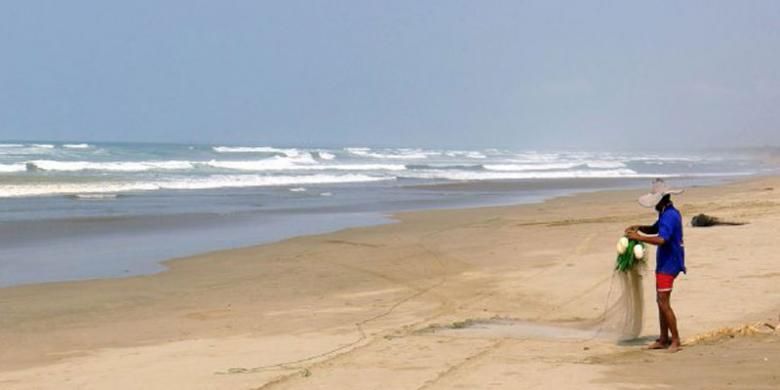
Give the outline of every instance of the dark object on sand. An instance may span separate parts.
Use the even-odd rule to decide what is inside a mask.
[[[748,224],[744,222],[725,221],[715,217],[704,214],[700,214],[693,217],[691,221],[691,225],[695,227],[709,227],[719,225],[723,225],[738,226]]]

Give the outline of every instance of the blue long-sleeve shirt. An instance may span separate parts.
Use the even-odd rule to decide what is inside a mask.
[[[681,272],[686,273],[682,223],[682,217],[680,213],[673,205],[669,205],[659,214],[659,218],[656,224],[658,236],[664,238],[664,244],[658,246],[656,254],[656,272],[676,276]]]

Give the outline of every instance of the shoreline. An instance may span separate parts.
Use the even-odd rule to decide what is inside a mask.
[[[319,372],[311,378],[327,388],[342,380],[340,373],[363,360],[384,359],[387,363],[370,365],[399,388],[425,383],[448,366],[482,361],[486,365],[463,370],[462,375],[475,378],[506,365],[500,361],[511,357],[531,346],[548,359],[564,359],[559,368],[583,381],[597,380],[610,366],[602,362],[581,373],[584,358],[624,351],[621,346],[589,340],[568,342],[530,337],[491,323],[487,333],[464,336],[454,331],[419,333],[432,325],[496,318],[571,325],[596,317],[605,295],[615,239],[626,225],[654,218],[632,202],[637,190],[580,193],[526,205],[405,212],[393,215],[399,223],[355,228],[245,248],[218,251],[165,261],[166,272],[144,276],[0,288],[0,309],[8,315],[0,319],[0,344],[7,346],[0,354],[0,382],[15,388],[33,388],[35,374],[45,369],[61,380],[72,369],[87,384],[102,383],[88,371],[112,368],[130,376],[151,359],[160,361],[162,370],[152,383],[182,384],[200,380],[214,387],[257,386],[285,377],[279,388],[306,386],[306,377],[296,376],[302,368]],[[696,273],[681,279],[679,314],[684,337],[760,319],[778,309],[771,287],[775,273],[780,276],[780,266],[766,256],[772,242],[761,237],[775,233],[780,207],[777,194],[780,180],[775,176],[754,178],[718,186],[692,188],[678,200],[687,221],[694,212],[707,211],[723,217],[749,218],[752,224],[736,228],[686,229],[686,243],[696,248],[690,260]],[[703,269],[704,255],[735,257],[744,251],[751,258],[745,277],[724,273],[730,269],[710,260]],[[339,351],[297,364],[292,369],[251,371],[252,367],[294,360],[348,346]],[[744,291],[732,297],[718,285],[726,279],[736,288],[744,285],[768,295],[745,302]],[[171,353],[185,354],[184,367],[209,367],[190,377],[166,362]],[[423,367],[411,375],[399,358],[417,360]],[[654,315],[647,307],[643,336],[652,335]],[[530,383],[554,368],[527,362],[519,366],[542,369]],[[734,256],[723,242],[747,241]],[[247,375],[214,375],[232,368],[248,370]],[[137,364],[117,358],[129,353],[139,357]],[[562,235],[572,242],[570,249],[555,241]],[[467,358],[482,350],[486,359]],[[436,380],[436,385],[446,389],[446,380]],[[579,355],[569,365],[565,356]],[[735,312],[723,312],[722,307],[734,307]]]
[[[172,259],[202,255],[214,252],[265,245],[297,237],[330,233],[345,229],[375,226],[394,222],[394,214],[435,210],[474,209],[488,207],[510,207],[541,203],[550,199],[585,193],[638,188],[646,179],[623,180],[591,178],[559,180],[486,181],[403,186],[404,191],[428,191],[455,196],[442,204],[425,202],[415,205],[388,205],[372,207],[310,208],[299,210],[264,210],[232,215],[197,213],[162,215],[117,215],[36,220],[8,221],[0,223],[0,256],[7,260],[0,268],[0,288],[45,283],[70,282],[149,275],[166,271],[165,262]],[[711,178],[679,178],[683,182],[696,186],[720,185],[749,179],[734,176]],[[132,246],[139,249],[130,254],[117,253],[113,247]],[[101,262],[105,256],[111,256],[111,263]],[[36,259],[31,265],[29,258]]]

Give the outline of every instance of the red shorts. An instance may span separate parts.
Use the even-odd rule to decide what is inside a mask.
[[[667,274],[661,273],[656,273],[656,286],[657,292],[665,292],[672,291],[674,282],[675,276]]]

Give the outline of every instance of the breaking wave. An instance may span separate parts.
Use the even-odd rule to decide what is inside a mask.
[[[0,164],[0,173],[6,173],[23,172],[27,170],[25,164],[21,163],[15,163],[11,164]]]
[[[200,161],[123,161],[107,162],[73,161],[35,160],[23,163],[7,164],[0,164],[0,172],[21,172],[25,171],[70,172],[86,171],[105,172],[135,172],[158,171],[183,171],[210,168],[245,171],[295,171],[308,170],[325,171],[329,170],[340,171],[395,171],[407,169],[403,164],[382,164],[378,163],[366,164],[355,163],[349,164],[323,164],[318,161],[308,152],[294,157],[285,157],[277,156],[265,159],[255,160],[222,160]]]
[[[295,176],[234,175],[214,175],[197,178],[175,178],[145,182],[101,182],[77,183],[13,184],[0,187],[0,198],[57,195],[96,194],[111,194],[131,192],[166,190],[186,190],[255,187],[300,185],[313,184],[329,184],[371,182],[392,180],[396,177],[382,177],[353,174],[338,175],[314,174],[315,175]]]
[[[627,164],[617,161],[574,161],[576,162],[553,163],[499,164],[490,164],[484,165],[485,169],[496,171],[525,171],[548,170],[565,170],[580,167],[585,167],[593,169],[610,169],[625,168]]]
[[[293,148],[285,148],[263,147],[238,147],[220,146],[216,146],[211,149],[215,152],[220,153],[262,153],[279,154],[284,155],[290,157],[297,157],[303,153],[297,149]]]
[[[426,151],[415,149],[395,149],[392,153],[386,152],[382,153],[373,151],[369,148],[345,148],[346,151],[356,156],[362,157],[375,158],[375,159],[404,160],[425,159],[431,156],[437,156],[442,154],[440,152]]]
[[[58,171],[65,172],[88,171],[125,172],[139,172],[155,170],[185,170],[194,168],[193,163],[188,161],[150,161],[128,162],[104,162],[72,161],[34,160],[24,164],[26,171]]]
[[[378,171],[387,170],[393,171],[406,169],[404,165],[396,164],[317,164],[315,160],[303,162],[284,158],[274,158],[272,159],[249,161],[211,161],[205,164],[212,167],[235,170],[252,171],[271,171],[290,170],[294,171],[303,170],[315,170],[322,171],[326,170],[349,171],[361,171],[374,170]]]
[[[625,178],[648,177],[657,177],[657,174],[641,174],[629,169],[617,169],[613,170],[592,171],[588,170],[556,171],[538,171],[516,172],[480,172],[458,171],[435,171],[407,172],[402,175],[403,178],[428,179],[463,181],[498,180],[550,179],[585,178]]]
[[[399,179],[425,181],[457,181],[604,178],[616,178],[733,176],[757,168],[718,156],[641,153],[507,151],[495,149],[469,150],[352,147],[346,148],[289,148],[266,146],[211,146],[135,144],[39,143],[10,141],[0,144],[0,188],[6,196],[38,195],[51,193],[86,194],[165,189],[198,189],[247,186],[290,185],[297,188],[310,183],[339,183],[345,180],[370,181]]]

